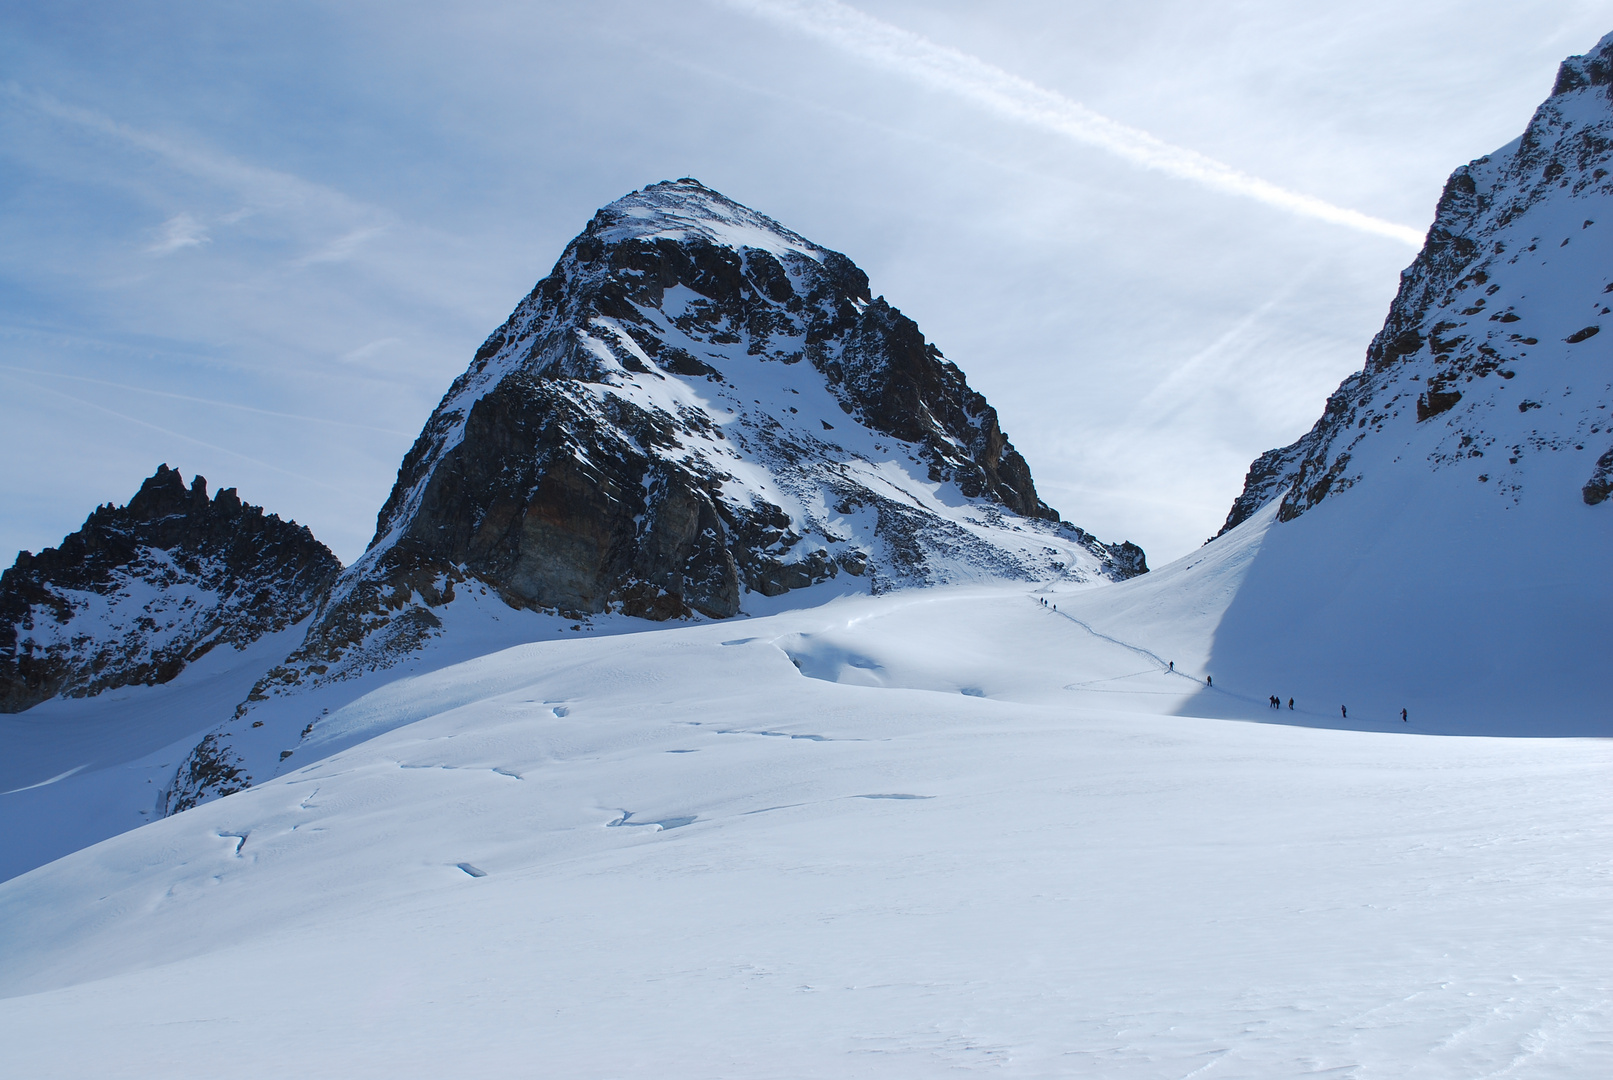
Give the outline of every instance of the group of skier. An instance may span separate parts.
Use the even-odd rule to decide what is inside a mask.
[[[1274,710],[1281,710],[1284,704],[1278,695],[1269,695],[1268,700],[1268,707]],[[1287,701],[1287,710],[1295,711],[1295,699],[1291,696]],[[1046,599],[1038,598],[1042,606],[1057,610],[1056,604],[1050,605]],[[1348,720],[1347,706],[1340,705],[1341,719]],[[1401,708],[1401,718],[1403,722],[1409,722],[1407,708]],[[1204,678],[1206,687],[1213,687],[1213,677],[1208,675]],[[1175,673],[1174,661],[1168,661],[1168,669],[1169,673]]]
[[[1271,694],[1268,698],[1268,706],[1273,709],[1282,709],[1282,703],[1279,697]],[[1409,716],[1407,708],[1402,708],[1400,712],[1403,723],[1409,722]],[[1346,705],[1340,705],[1341,719],[1348,720],[1348,714]],[[1294,699],[1290,697],[1287,704],[1289,711],[1294,709]]]

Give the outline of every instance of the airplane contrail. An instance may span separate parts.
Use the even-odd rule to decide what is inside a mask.
[[[1142,130],[1114,121],[1072,100],[968,54],[873,17],[838,0],[722,0],[731,7],[747,11],[819,39],[857,57],[936,89],[952,93],[998,114],[1106,151],[1134,164],[1298,214],[1420,247],[1425,235],[1417,229],[1375,217],[1276,185],[1195,151],[1170,144]]]

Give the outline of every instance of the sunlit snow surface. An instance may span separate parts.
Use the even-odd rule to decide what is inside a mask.
[[[1360,717],[1355,731],[1170,715],[1196,699],[1215,626],[1258,545],[1259,523],[1180,564],[1122,585],[1041,594],[1022,588],[925,590],[838,600],[811,610],[618,636],[537,642],[394,681],[346,707],[347,737],[381,733],[249,790],[116,837],[0,885],[0,1016],[5,1074],[19,1076],[930,1077],[971,1070],[1017,1077],[1591,1077],[1613,1075],[1613,783],[1613,746],[1605,740],[1434,736],[1394,715]]]

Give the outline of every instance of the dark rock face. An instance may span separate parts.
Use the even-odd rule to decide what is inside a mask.
[[[1485,465],[1484,479],[1513,498],[1524,489],[1523,471],[1533,455],[1583,449],[1585,439],[1603,430],[1602,423],[1576,403],[1554,423],[1538,416],[1525,427],[1497,419],[1540,406],[1508,400],[1499,388],[1523,374],[1522,388],[1538,379],[1569,397],[1572,373],[1599,361],[1596,318],[1606,311],[1607,267],[1590,252],[1606,251],[1613,181],[1613,39],[1610,34],[1592,53],[1563,62],[1553,92],[1516,142],[1453,172],[1445,187],[1423,249],[1405,272],[1386,321],[1368,349],[1364,369],[1343,382],[1310,432],[1290,446],[1268,452],[1255,461],[1219,535],[1238,525],[1279,495],[1278,521],[1288,521],[1359,481],[1362,441],[1400,430],[1401,416],[1438,435],[1432,448],[1416,448],[1435,469],[1504,451],[1505,468]]]
[[[958,565],[1010,578],[1083,570],[1120,579],[1147,569],[1135,545],[1108,546],[1060,520],[1038,497],[1029,468],[1004,434],[994,410],[903,314],[870,293],[867,277],[844,256],[818,246],[687,178],[650,186],[601,210],[451,387],[402,464],[370,549],[335,588],[304,648],[272,680],[298,680],[310,666],[328,668],[387,626],[402,650],[432,631],[430,609],[452,599],[455,585],[474,578],[513,606],[582,614],[612,611],[652,619],[735,616],[747,591],[773,596],[845,573],[867,576],[875,589],[954,580]]]
[[[163,465],[124,507],[102,506],[58,547],[31,554],[24,551],[0,579],[0,712],[19,712],[57,695],[85,697],[119,686],[160,684],[172,679],[187,665],[221,644],[239,648],[305,618],[341,569],[339,561],[307,529],[242,503],[232,487],[209,499],[202,477],[187,489],[178,472]]]
[[[1594,506],[1603,503],[1613,494],[1613,448],[1602,454],[1598,459],[1591,477],[1582,488],[1582,499],[1587,506]]]

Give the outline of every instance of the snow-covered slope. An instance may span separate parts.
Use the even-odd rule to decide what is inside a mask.
[[[183,810],[0,883],[0,1020],[7,1071],[29,1076],[140,1075],[928,1077],[966,1069],[1022,1077],[1601,1076],[1613,1073],[1612,727],[1599,680],[1613,646],[1608,335],[1606,225],[1613,38],[1569,64],[1523,141],[1458,172],[1364,371],[1345,383],[1309,436],[1258,461],[1222,536],[1190,557],[1138,577],[1127,553],[1051,521],[983,403],[843,261],[691,182],[654,186],[607,208],[455,385],[405,464],[369,555],[332,590],[296,651],[170,775],[182,719],[239,699],[253,654],[214,649],[165,686],[133,686],[3,719],[0,876],[133,822],[138,809]]]
[[[125,685],[87,698],[57,697],[17,714],[0,715],[0,881],[161,817],[176,769],[207,730],[232,711],[260,677],[300,640],[309,625],[306,620],[267,634],[244,648],[218,648],[191,662],[172,680],[155,686]]]
[[[1016,1077],[1351,1076],[1601,1076],[1613,1067],[1613,1019],[1604,985],[1613,957],[1613,888],[1604,866],[1613,838],[1612,754],[1606,741],[1442,738],[1171,717],[1197,691],[1199,670],[1173,674],[1214,614],[1197,612],[1248,569],[1237,539],[1177,568],[1180,589],[1147,592],[1151,576],[1096,590],[917,589],[752,619],[527,645],[394,682],[331,717],[347,734],[412,721],[252,789],[159,821],[0,885],[0,1020],[9,1070],[33,1077],[226,1071],[232,1076],[923,1077],[969,1069]]]
[[[1592,53],[1565,61],[1553,92],[1520,139],[1452,174],[1425,247],[1410,268],[1363,370],[1345,381],[1307,436],[1256,461],[1219,544],[1271,502],[1277,519],[1217,634],[1212,670],[1260,697],[1294,693],[1383,716],[1403,708],[1446,722],[1468,717],[1472,730],[1609,732],[1613,714],[1592,675],[1613,652],[1613,502],[1606,501],[1613,452],[1613,332],[1613,260],[1613,41],[1611,34]]]

